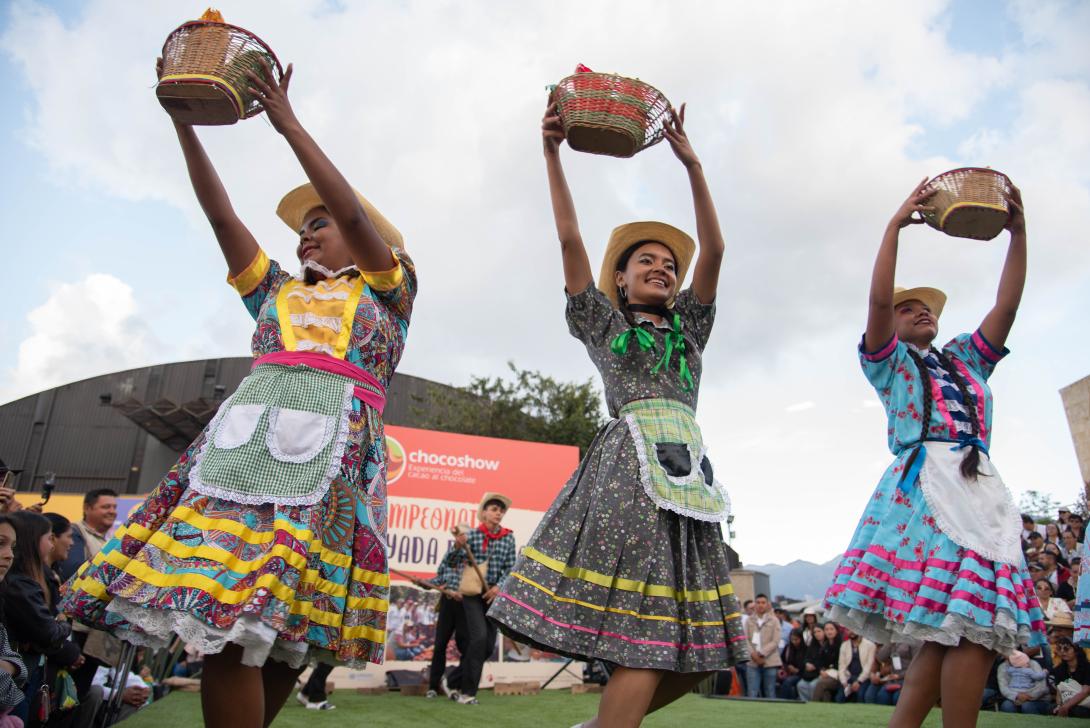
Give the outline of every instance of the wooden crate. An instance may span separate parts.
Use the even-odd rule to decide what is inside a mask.
[[[387,694],[388,688],[385,686],[373,686],[369,687],[356,687],[356,694],[371,695]]]
[[[534,695],[540,693],[541,689],[540,684],[535,681],[522,681],[520,682],[496,682],[494,685],[494,694],[498,696],[505,695]]]
[[[404,685],[400,687],[400,693],[404,696],[421,696],[425,695],[428,689],[428,685],[425,682],[420,684],[410,685]]]
[[[571,686],[571,693],[574,694],[599,693],[603,692],[603,686],[595,683],[584,683]]]

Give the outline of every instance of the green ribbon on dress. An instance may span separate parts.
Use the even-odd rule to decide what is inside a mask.
[[[651,333],[639,327],[632,327],[614,338],[611,342],[610,347],[612,352],[617,355],[622,355],[626,354],[631,340],[635,337],[639,349],[646,351],[654,349],[654,339]]]
[[[685,343],[682,333],[680,314],[675,313],[673,317],[673,328],[665,334],[665,352],[656,365],[652,368],[651,373],[655,374],[664,368],[668,370],[671,359],[675,350],[679,353],[679,380],[686,391],[691,391],[695,385],[685,355]],[[654,337],[647,331],[639,327],[632,327],[615,337],[610,344],[611,351],[617,355],[627,354],[630,341],[635,338],[640,349],[645,351],[654,349]]]

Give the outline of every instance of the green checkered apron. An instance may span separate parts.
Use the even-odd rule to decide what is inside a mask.
[[[680,402],[662,397],[632,401],[620,408],[619,415],[626,421],[636,449],[642,482],[646,494],[660,507],[698,520],[717,521],[725,519],[729,512],[729,499],[723,486],[714,478],[693,410]]]
[[[311,505],[322,499],[339,470],[348,438],[349,416],[352,411],[354,382],[345,377],[304,366],[287,366],[264,364],[256,367],[243,381],[236,392],[223,403],[206,431],[206,439],[197,454],[190,475],[190,487],[203,494],[248,504]]]

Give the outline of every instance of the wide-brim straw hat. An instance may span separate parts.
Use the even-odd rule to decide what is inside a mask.
[[[946,293],[938,289],[930,287],[903,288],[897,285],[894,289],[893,304],[894,308],[909,300],[917,300],[927,305],[936,319],[940,318],[947,299]]]
[[[1074,622],[1072,612],[1058,612],[1054,613],[1053,617],[1044,623],[1049,627],[1056,627],[1074,629]]]
[[[504,506],[505,511],[510,509],[512,502],[511,498],[498,492],[486,492],[482,497],[479,503],[477,515],[479,521],[483,521],[483,513],[485,505],[492,500],[500,501]]]
[[[617,262],[625,251],[635,243],[656,242],[665,245],[675,257],[677,288],[675,295],[679,292],[696,249],[695,242],[688,234],[668,224],[652,221],[641,221],[628,223],[617,227],[611,233],[606,249],[598,282],[598,287],[611,301],[615,307],[619,308],[620,302],[615,274]]]
[[[276,214],[296,233],[301,229],[306,215],[316,208],[325,206],[323,202],[311,183],[306,183],[292,190],[283,197],[276,209]],[[392,223],[359,192],[353,188],[353,191],[375,229],[388,246],[404,249],[403,235]]]

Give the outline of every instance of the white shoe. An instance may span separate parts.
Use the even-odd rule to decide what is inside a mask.
[[[459,690],[450,688],[446,677],[445,675],[441,677],[439,687],[441,693],[453,701],[457,701],[461,695]]]
[[[474,696],[470,695],[460,695],[457,699],[457,703],[464,705],[478,705],[479,703],[478,699]]]
[[[434,699],[438,697],[438,693],[435,690],[429,689],[425,695],[426,699]]]
[[[335,705],[331,704],[326,700],[318,702],[310,702],[300,690],[296,695],[296,699],[306,708],[312,710],[326,711],[335,709]]]

